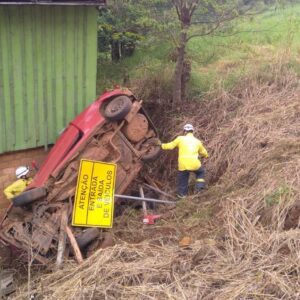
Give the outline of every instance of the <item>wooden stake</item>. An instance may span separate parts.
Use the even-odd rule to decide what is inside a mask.
[[[163,191],[156,187],[154,187],[148,184],[144,183],[144,187],[145,186],[154,191],[170,198],[174,200],[176,200],[176,198],[170,194],[167,193]]]
[[[70,241],[71,245],[73,249],[73,251],[75,255],[75,257],[78,263],[81,264],[83,262],[83,258],[81,252],[79,248],[76,240],[74,236],[70,227],[68,226],[66,226],[66,232]]]
[[[68,216],[67,209],[66,205],[62,211],[60,229],[58,244],[58,247],[56,263],[56,267],[59,268],[60,268],[61,264],[62,264],[65,251],[66,247],[66,229],[68,221]]]
[[[148,215],[147,211],[146,202],[144,201],[142,201],[142,205],[143,211],[144,216]],[[142,186],[139,186],[140,196],[142,198],[144,198],[144,192]]]

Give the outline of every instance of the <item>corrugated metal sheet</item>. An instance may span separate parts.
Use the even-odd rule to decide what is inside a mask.
[[[96,93],[97,29],[97,10],[92,7],[57,7],[35,6],[0,6],[0,129],[1,133],[0,144],[0,153],[16,150],[36,147],[53,143],[62,129],[85,107],[95,99]]]

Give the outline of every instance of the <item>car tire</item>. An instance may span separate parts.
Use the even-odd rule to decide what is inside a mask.
[[[129,97],[125,96],[119,96],[115,98],[114,98],[108,102],[108,103],[105,107],[103,113],[104,117],[110,121],[117,121],[121,120],[128,114],[131,109],[132,105],[132,103]]]
[[[16,196],[12,199],[13,205],[17,207],[26,205],[31,203],[37,200],[46,196],[47,192],[45,188],[41,187],[37,188],[35,188],[24,192],[21,194]]]
[[[100,233],[100,232],[99,228],[88,228],[81,233],[76,236],[76,240],[80,249],[82,249],[85,247],[94,240],[98,237],[99,237]]]
[[[158,157],[161,151],[161,147],[156,143],[159,141],[157,138],[150,138],[143,144],[145,144],[150,146],[150,150],[141,156],[141,160],[145,162],[154,160],[155,159]]]

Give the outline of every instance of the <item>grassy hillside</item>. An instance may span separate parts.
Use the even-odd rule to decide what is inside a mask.
[[[198,98],[213,89],[222,87],[226,90],[230,90],[241,77],[261,73],[262,76],[269,76],[268,64],[278,55],[284,53],[285,62],[289,62],[291,67],[300,74],[299,61],[297,57],[300,52],[300,37],[298,33],[300,24],[300,5],[293,7],[274,9],[257,16],[251,16],[241,19],[235,20],[234,29],[230,29],[219,36],[212,36],[195,38],[190,41],[187,52],[192,62],[192,75],[189,85],[189,96]],[[170,96],[171,80],[174,64],[171,60],[173,50],[171,42],[154,41],[151,39],[140,45],[133,56],[115,64],[101,56],[99,60],[98,73],[98,94],[106,87],[110,87],[115,84],[123,84],[123,78],[129,75],[131,87],[135,85],[138,78],[138,85],[142,83],[149,86],[157,81],[163,85],[162,89],[166,92],[166,96]]]

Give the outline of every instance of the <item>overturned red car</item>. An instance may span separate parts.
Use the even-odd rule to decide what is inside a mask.
[[[160,148],[157,144],[157,132],[150,118],[142,106],[142,102],[137,99],[129,89],[115,89],[104,93],[72,121],[59,137],[43,164],[40,168],[26,191],[14,198],[12,208],[6,215],[1,225],[0,237],[2,241],[19,249],[27,250],[29,246],[33,250],[36,260],[46,263],[54,257],[57,251],[58,238],[61,214],[62,210],[67,208],[69,223],[70,221],[80,160],[85,159],[117,163],[117,170],[115,192],[119,194],[126,192],[146,161],[155,159],[159,153]],[[73,231],[80,247],[84,247],[99,235],[99,230],[95,228],[84,229],[75,227]]]

